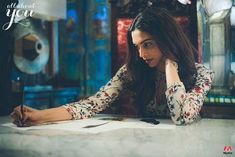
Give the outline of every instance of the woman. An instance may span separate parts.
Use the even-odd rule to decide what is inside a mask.
[[[117,99],[120,93],[130,90],[134,92],[135,104],[141,116],[162,116],[166,115],[170,116],[174,123],[178,125],[189,124],[199,119],[199,113],[203,104],[204,98],[211,86],[213,75],[212,71],[206,69],[203,65],[195,63],[194,58],[196,51],[172,16],[164,9],[149,7],[135,17],[129,29],[127,35],[129,54],[127,64],[123,65],[112,79],[94,95],[78,102],[71,103],[61,107],[42,110],[36,110],[28,107],[24,107],[24,113],[22,117],[20,110],[17,106],[11,114],[14,123],[18,125],[22,124],[27,126],[41,124],[47,122],[74,119],[81,119],[88,118],[104,109]]]

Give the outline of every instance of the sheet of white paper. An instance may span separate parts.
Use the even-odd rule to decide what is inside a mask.
[[[161,123],[157,125],[152,124],[140,121],[140,119],[132,118],[127,118],[122,121],[106,120],[101,120],[98,118],[90,118],[90,119],[67,121],[58,122],[54,123],[37,126],[25,127],[18,127],[11,123],[6,123],[1,125],[13,128],[19,130],[47,130],[49,129],[58,130],[73,131],[83,133],[97,133],[109,131],[124,128],[133,128],[154,129],[175,129],[176,126],[173,124]],[[88,127],[88,128],[85,127],[89,126]]]

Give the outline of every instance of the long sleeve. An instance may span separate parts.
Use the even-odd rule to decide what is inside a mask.
[[[80,100],[80,101],[64,105],[64,106],[68,112],[72,115],[72,119],[82,119],[91,117],[93,115],[102,111],[114,101],[125,88],[125,84],[127,80],[127,72],[126,65],[125,65],[120,68],[116,74],[105,86],[101,87],[97,93],[96,94],[85,99]]]
[[[191,91],[186,92],[184,85],[182,82],[177,82],[170,86],[165,92],[167,100],[167,104],[169,108],[171,117],[174,123],[179,125],[188,124],[192,123],[200,118],[200,114],[199,113],[203,104],[206,95],[210,89],[214,74],[212,71],[207,69],[207,68],[200,64],[196,64],[197,72],[196,82],[194,87]]]

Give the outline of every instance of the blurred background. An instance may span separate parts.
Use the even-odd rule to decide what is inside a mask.
[[[22,103],[35,108],[40,109],[55,107],[79,100],[80,99],[92,95],[112,77],[118,69],[124,64],[127,53],[126,38],[126,34],[128,27],[135,16],[148,5],[153,5],[163,7],[169,10],[174,16],[199,52],[195,56],[195,61],[201,63],[215,71],[215,78],[212,89],[207,97],[201,114],[206,117],[219,118],[235,118],[235,0],[122,0],[34,0],[5,0],[1,2],[0,16],[1,25],[0,48],[0,115],[8,115],[14,107]],[[129,104],[131,100],[128,100],[127,96],[122,99],[122,104]]]

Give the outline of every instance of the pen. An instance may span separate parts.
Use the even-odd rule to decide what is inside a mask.
[[[18,87],[20,95],[19,93],[19,99],[21,100],[20,103],[20,110],[21,118],[19,120],[19,126],[23,126],[24,124],[23,125],[24,113],[24,109],[23,111],[24,105],[23,107],[24,101],[24,84],[23,80],[19,77],[17,79],[18,83]]]
[[[22,101],[20,105],[20,109],[22,117],[21,121],[22,120],[24,119],[24,112],[23,107],[24,109],[23,103],[24,105],[24,86],[22,89]]]

